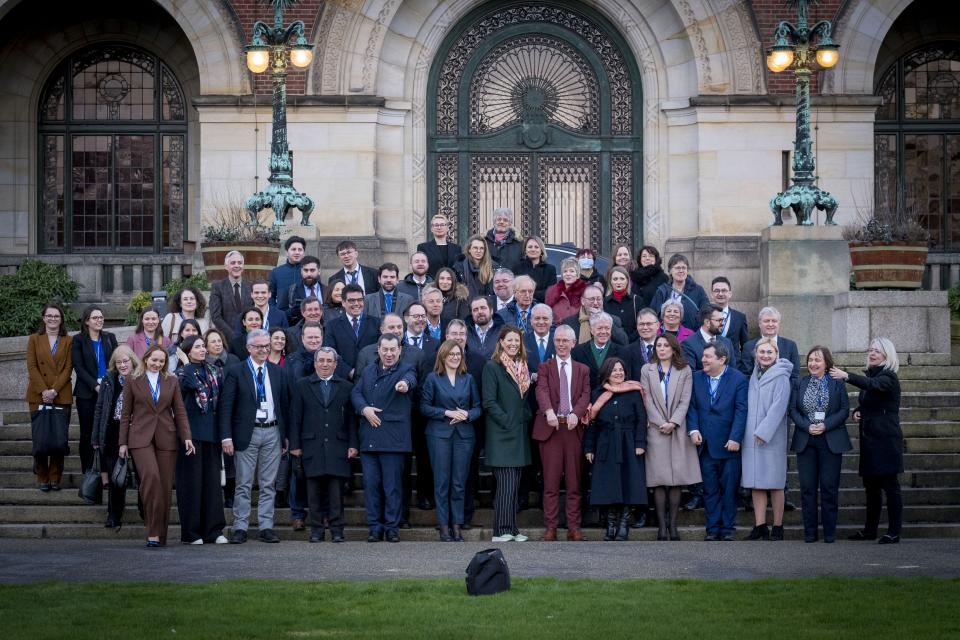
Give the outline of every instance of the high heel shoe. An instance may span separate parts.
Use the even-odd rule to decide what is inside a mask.
[[[749,535],[744,540],[752,541],[761,540],[770,540],[770,531],[765,523],[758,526],[754,526]]]
[[[784,537],[784,533],[783,526],[773,525],[770,536],[770,540],[775,541],[783,541]]]
[[[441,542],[453,542],[453,538],[449,535],[449,528],[446,526],[441,526],[439,533],[439,538]]]
[[[455,524],[452,529],[451,538],[452,536],[452,541],[457,542],[465,542],[461,532],[461,528]]]

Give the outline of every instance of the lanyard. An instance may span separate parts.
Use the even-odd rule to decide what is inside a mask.
[[[710,397],[711,405],[715,403],[716,398],[720,383],[722,382],[722,378],[726,371],[726,366],[723,371],[717,379],[715,387],[713,384],[713,380],[711,378],[709,381],[708,388],[708,392]]]
[[[98,372],[98,377],[102,377],[106,370],[106,366],[102,338],[100,340],[92,341],[97,360]]]
[[[658,369],[663,387],[665,403],[665,408],[669,411],[669,398],[668,393],[669,383],[672,372],[672,363],[668,369],[665,375],[663,371],[662,366],[659,362],[658,365]]]
[[[247,362],[250,370],[253,376],[258,398],[258,402],[264,402],[266,399],[265,386],[266,372],[263,373],[263,380],[259,380],[256,370],[252,362],[252,359],[248,358]]]
[[[158,378],[156,387],[155,388],[148,376],[147,378],[148,385],[150,388],[151,394],[155,405],[159,404],[158,403],[159,397],[159,391],[160,383],[159,376]]]
[[[59,336],[58,336],[55,341],[51,348],[51,356],[55,356],[56,352],[59,342]]]

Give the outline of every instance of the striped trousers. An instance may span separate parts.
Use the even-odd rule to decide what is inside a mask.
[[[492,467],[496,483],[494,506],[494,536],[507,535],[516,535],[520,532],[516,526],[516,514],[518,506],[518,488],[523,467]]]

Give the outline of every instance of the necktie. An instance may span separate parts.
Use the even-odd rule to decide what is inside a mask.
[[[653,352],[653,344],[647,344],[645,350],[645,360],[648,364],[651,361]]]
[[[357,284],[358,280],[358,274],[356,270],[354,271],[349,272],[350,282],[352,284]]]
[[[716,336],[711,336],[710,340],[710,344],[716,344]]]
[[[724,314],[721,327],[721,331],[722,335],[726,336],[728,327],[728,317],[729,311],[724,311]]]
[[[358,337],[359,333],[359,318],[357,317],[353,317],[352,319],[352,323],[353,331],[355,335],[355,337]]]
[[[159,378],[158,378],[156,387],[148,380],[148,384],[149,384],[154,404],[158,404],[159,394]]]
[[[241,292],[239,283],[234,283],[233,287],[234,293],[234,302],[236,310],[240,311],[241,305]]]
[[[256,376],[257,386],[258,406],[265,402],[265,385],[263,367],[262,365],[257,367],[257,372]],[[262,418],[258,418],[256,422],[262,423],[266,421],[266,417]]]
[[[393,313],[393,292],[389,293],[385,293],[384,295],[386,311],[388,313]]]
[[[538,341],[538,351],[540,363],[544,361],[546,353],[546,342],[545,338],[540,338]]]
[[[570,412],[570,405],[568,383],[568,377],[566,371],[566,362],[561,360],[560,367],[560,371],[559,376],[560,380],[559,399],[559,415],[567,416]]]
[[[712,405],[715,401],[717,390],[720,379],[719,376],[715,378],[711,377],[709,383],[709,390],[711,403]]]
[[[322,389],[324,400],[324,404],[329,403],[329,394],[330,390],[329,385],[329,381],[324,379],[321,380],[322,385]]]
[[[414,336],[416,337],[411,337],[411,344],[417,348],[420,348],[421,344],[421,337],[419,336]]]

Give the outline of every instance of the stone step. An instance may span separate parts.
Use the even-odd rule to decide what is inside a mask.
[[[922,378],[920,379],[901,379],[901,392],[960,392],[960,379],[946,379]]]
[[[928,365],[926,366],[901,366],[898,372],[898,376],[901,381],[912,380],[960,380],[960,366],[950,365]],[[855,367],[852,371],[858,371]]]
[[[960,392],[954,391],[903,391],[901,394],[901,407],[906,408],[953,408],[960,407]],[[851,410],[856,407],[859,391],[855,390],[852,386],[848,386]]]
[[[0,524],[0,538],[94,539],[99,540],[128,540],[132,544],[142,543],[146,536],[143,524],[130,522],[119,529],[106,529],[100,524],[34,524],[26,523]],[[960,525],[932,523],[904,524],[902,537],[906,539],[960,538]],[[400,531],[401,542],[437,542],[437,532],[432,528],[414,528]],[[290,527],[277,526],[274,530],[283,541],[307,544],[308,531],[294,532]],[[490,542],[492,535],[492,530],[484,526],[462,532],[466,542]],[[683,541],[702,541],[704,533],[702,523],[678,528]],[[655,542],[657,527],[645,527],[641,529],[630,529],[631,542]],[[347,526],[344,531],[347,542],[366,544],[367,531],[365,527]],[[802,525],[785,525],[784,530],[786,540],[797,541],[803,538]],[[862,524],[838,525],[837,539],[844,543],[847,536],[862,528]],[[533,541],[541,540],[544,531],[543,527],[524,527],[521,531]],[[180,527],[172,524],[168,531],[168,546],[179,545]],[[584,532],[589,542],[601,542],[603,533],[598,528],[585,528]],[[249,544],[258,545],[256,526],[248,530]],[[738,539],[745,537],[753,521],[747,526],[740,527],[737,534]],[[562,529],[559,534],[560,544],[577,544],[564,542],[565,533]],[[229,536],[231,532],[228,528],[225,533]]]

